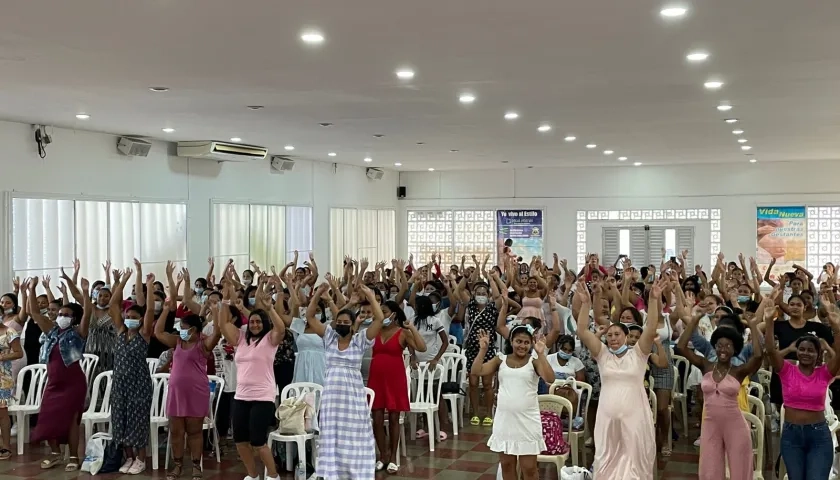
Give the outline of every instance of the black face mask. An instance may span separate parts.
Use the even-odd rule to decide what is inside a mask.
[[[351,333],[351,326],[349,325],[336,325],[334,330],[335,330],[337,334],[341,337],[345,337]]]

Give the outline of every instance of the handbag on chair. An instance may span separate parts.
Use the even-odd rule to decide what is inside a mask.
[[[279,426],[278,433],[285,435],[302,435],[306,434],[306,413],[310,407],[303,397],[290,397],[283,400],[277,408],[275,414]]]

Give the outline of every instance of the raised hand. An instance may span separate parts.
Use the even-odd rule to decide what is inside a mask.
[[[478,334],[478,338],[481,350],[485,350],[489,348],[490,340],[488,333],[484,330],[480,330]]]
[[[110,260],[106,260],[106,263],[102,265],[107,277],[108,272],[112,272],[111,267],[112,265]]]
[[[578,284],[575,293],[576,296],[580,299],[581,303],[591,304],[591,298],[586,285],[584,281],[581,280]]]
[[[124,283],[128,281],[131,276],[134,272],[129,268],[128,268],[123,272],[122,273],[122,280]]]
[[[80,265],[80,260],[77,258],[75,258],[73,264],[74,272],[77,273],[80,271],[81,263]]]
[[[44,275],[43,280],[42,282],[45,288],[48,289],[50,288],[51,276],[49,275]]]
[[[534,348],[535,352],[539,355],[544,355],[545,353],[546,347],[545,340],[543,336],[539,336],[534,346]]]
[[[83,277],[82,279],[81,277],[81,285],[83,293],[88,294],[90,286],[89,280],[88,279]],[[36,279],[34,280],[37,280],[37,276]]]
[[[146,284],[151,286],[152,285],[154,284],[156,276],[152,273],[150,273],[146,275]]]

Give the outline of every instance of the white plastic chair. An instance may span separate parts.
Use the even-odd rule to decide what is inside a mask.
[[[372,406],[375,398],[375,392],[372,388],[365,387],[367,403],[369,414],[372,410]]]
[[[757,382],[751,381],[748,388],[748,395],[753,395],[762,400],[764,399],[764,386]],[[752,393],[755,391],[757,393]]]
[[[447,348],[446,353],[453,354],[460,354],[462,353],[462,349],[458,346],[453,344],[450,344]]]
[[[113,371],[110,370],[99,373],[95,378],[91,395],[91,400],[87,411],[82,414],[81,420],[84,427],[84,433],[86,442],[90,439],[93,434],[94,426],[100,424],[108,424],[108,429],[110,432],[111,424],[111,410],[110,399],[113,383]],[[102,382],[106,382],[103,390],[102,386]],[[102,391],[102,397],[100,400],[100,391]]]
[[[538,398],[540,411],[547,411],[556,413],[561,419],[565,409],[569,419],[567,432],[563,432],[565,436],[571,437],[572,431],[572,420],[574,417],[574,408],[569,400],[560,396],[548,394],[549,395],[539,395]],[[537,455],[537,463],[553,463],[556,467],[558,478],[560,478],[560,472],[568,459],[569,453],[562,455]]]
[[[93,354],[89,354],[85,353],[80,361],[80,365],[85,375],[87,383],[89,386],[91,381],[90,377],[92,373],[95,369],[99,361],[99,356]]]
[[[149,358],[146,359],[146,360],[150,375],[150,376],[154,376],[157,371],[159,364],[159,359]]]
[[[272,450],[274,442],[293,443],[297,445],[298,459],[299,462],[306,462],[306,442],[311,441],[313,453],[312,458],[317,460],[317,434],[308,432],[302,435],[285,435],[275,431],[270,433],[267,443],[269,450]],[[315,396],[313,418],[317,418],[320,410],[320,404],[323,387],[319,384],[308,382],[299,382],[287,385],[282,391],[279,400],[281,402],[288,398],[304,396],[312,392]],[[292,458],[292,450],[287,445],[286,452],[286,467],[288,471],[293,471]],[[265,475],[267,477],[268,473],[266,468]]]
[[[688,438],[689,434],[688,420],[687,391],[688,378],[692,367],[687,358],[679,355],[673,355],[673,359],[676,370],[674,382],[674,386],[672,390],[672,404],[676,411],[676,404],[679,404],[679,408],[682,419],[683,428],[685,437]],[[680,365],[683,365],[682,370],[686,377],[681,379],[680,370]],[[671,439],[671,434],[667,436]]]
[[[445,370],[445,374],[441,381],[444,382],[453,382],[457,384],[460,390],[466,381],[466,359],[465,355],[458,353],[452,353],[446,352],[441,358],[441,362],[444,366]],[[459,424],[463,427],[463,417],[465,402],[464,396],[460,391],[457,393],[442,393],[443,400],[448,402],[449,411],[452,421],[454,437],[459,435]]]
[[[152,470],[158,470],[159,466],[159,429],[168,427],[169,422],[166,410],[166,404],[168,393],[168,386],[170,374],[166,373],[157,373],[152,376],[153,388],[153,393],[150,414],[150,453],[152,457]]]
[[[23,455],[24,451],[24,444],[28,442],[29,438],[29,427],[28,416],[39,413],[45,387],[47,382],[46,364],[34,364],[22,368],[19,372],[17,378],[15,396],[18,400],[17,404],[8,406],[8,413],[15,416],[17,428],[17,451],[18,455]],[[27,374],[29,374],[29,387],[26,393],[23,392],[23,386],[26,384]]]
[[[763,474],[764,468],[764,449],[765,429],[764,424],[761,418],[751,413],[743,412],[743,415],[749,423],[753,442],[754,471],[753,476],[754,480],[764,480]]]
[[[579,416],[583,418],[584,422],[584,430],[577,430],[571,429],[567,439],[571,447],[572,461],[572,465],[587,467],[586,456],[586,449],[583,447],[587,431],[587,414],[592,396],[592,386],[585,382],[579,382],[574,378],[566,378],[568,379],[555,381],[549,388],[549,394],[554,394],[555,389],[562,386],[569,386],[573,388],[578,395],[578,405],[574,406],[576,411],[574,416]],[[587,400],[584,401],[584,395]]]
[[[439,406],[441,398],[441,384],[446,375],[444,365],[438,364],[432,370],[427,363],[421,362],[416,370],[417,376],[415,392],[410,397],[410,434],[413,441],[416,435],[416,415],[426,415],[430,452],[435,451],[435,444],[439,430],[440,423],[438,417]],[[410,376],[410,369],[406,372]]]
[[[210,396],[209,400],[210,404],[209,412],[209,416],[204,418],[202,430],[212,430],[213,436],[213,443],[217,462],[220,462],[220,454],[218,433],[215,422],[216,414],[220,401],[225,382],[223,378],[213,375],[208,375],[208,381],[210,384]],[[170,430],[167,443],[165,468],[168,469],[168,463],[170,455],[172,440]],[[203,468],[203,455],[201,458],[201,464]],[[185,437],[184,442],[187,442]]]

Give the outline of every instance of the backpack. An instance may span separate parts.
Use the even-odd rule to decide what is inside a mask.
[[[546,411],[540,411],[543,436],[546,446],[546,450],[541,454],[546,455],[564,455],[569,453],[570,447],[563,437],[563,425],[560,417],[556,412]]]

